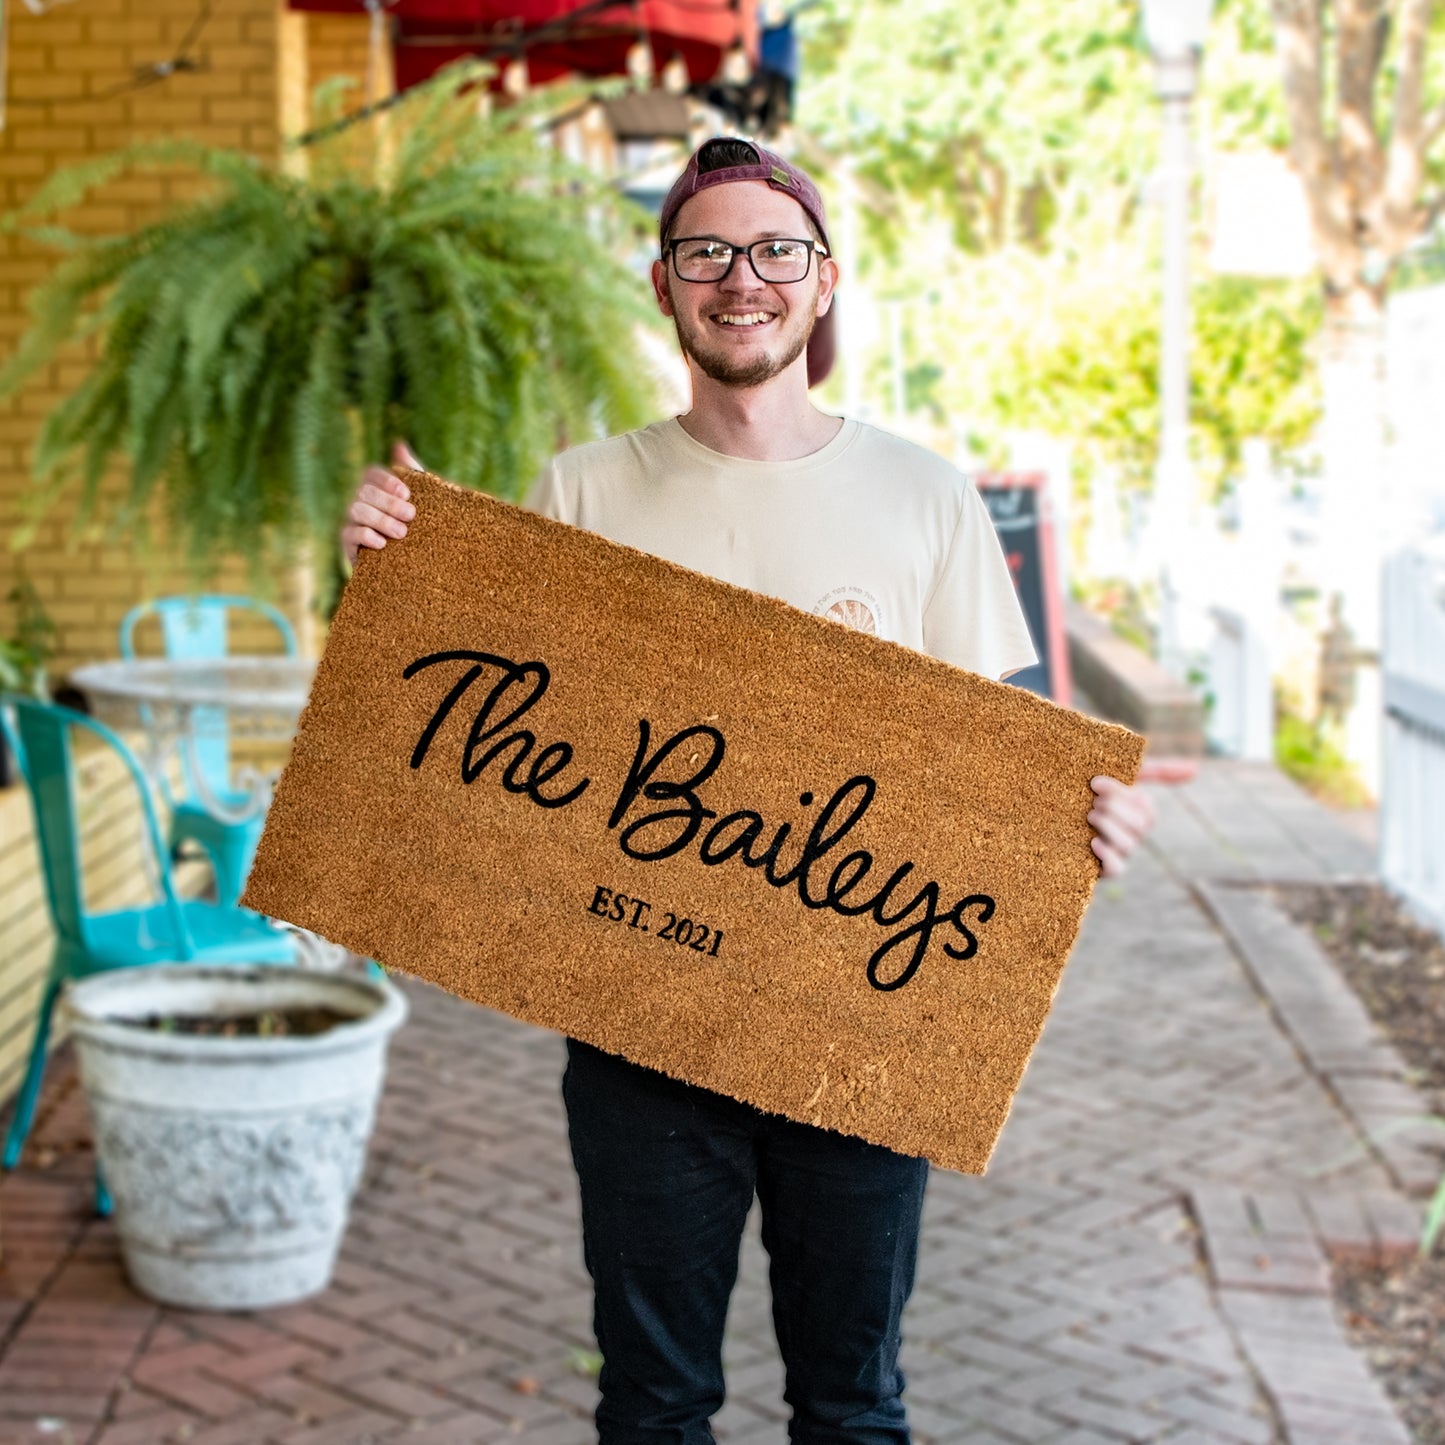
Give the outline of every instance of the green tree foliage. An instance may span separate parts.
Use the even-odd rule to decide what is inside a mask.
[[[1147,69],[1140,64],[1137,0],[830,0],[824,0],[822,16],[810,26],[803,120],[835,153],[853,158],[862,179],[887,191],[927,196],[951,218],[957,242],[974,252],[1020,239],[1038,244],[1082,209],[1096,207],[1104,193],[1128,199],[1152,150],[1154,126]]]
[[[1125,255],[1094,256],[1086,270],[1051,269],[1048,314],[1031,326],[1011,325],[1005,316],[984,360],[990,371],[989,417],[1001,426],[1071,437],[1080,471],[1087,477],[1098,465],[1112,467],[1127,486],[1148,487],[1157,460],[1159,339],[1157,294],[1150,277]],[[1218,495],[1240,470],[1244,442],[1261,437],[1284,453],[1305,445],[1319,417],[1318,385],[1308,346],[1320,320],[1317,290],[1308,282],[1258,282],[1236,277],[1213,277],[1194,286],[1191,382],[1191,441],[1197,472],[1210,495]]]
[[[1289,133],[1270,0],[1217,0],[1203,67],[1197,105],[1199,131],[1215,148],[1242,150],[1262,148],[1282,154],[1289,148]]]
[[[1160,263],[1158,213],[1150,198],[1160,130],[1151,61],[1142,42],[1138,0],[908,0],[826,0],[809,42],[815,66],[802,97],[802,122],[860,189],[859,217],[871,244],[853,264],[877,293],[904,303],[909,320],[905,380],[927,374],[927,411],[947,416],[994,460],[1002,460],[1006,432],[1033,429],[1070,440],[1082,475],[1106,464],[1128,485],[1149,487],[1159,433]],[[1193,275],[1192,450],[1203,481],[1217,493],[1238,470],[1244,440],[1260,436],[1285,452],[1307,442],[1319,415],[1314,343],[1322,307],[1312,284],[1210,275],[1200,246]],[[1196,115],[1201,150],[1260,147],[1282,150],[1288,137],[1268,0],[1220,0]]]
[[[635,333],[652,315],[644,288],[621,261],[643,225],[598,180],[567,163],[540,138],[534,109],[479,114],[476,71],[454,70],[409,99],[359,148],[359,126],[313,148],[306,179],[239,154],[182,141],[143,143],[54,176],[21,211],[3,220],[69,252],[29,301],[34,322],[0,376],[0,394],[12,391],[67,344],[99,332],[98,356],[82,383],[44,419],[33,460],[39,510],[79,477],[83,519],[142,539],[154,508],[200,571],[220,553],[241,553],[259,568],[310,537],[329,547],[363,460],[385,458],[391,437],[406,436],[431,467],[468,485],[515,497],[561,438],[638,424],[654,402]],[[191,166],[213,183],[207,196],[132,234],[92,240],[38,224],[128,168]],[[127,487],[101,484],[113,457],[127,462]]]

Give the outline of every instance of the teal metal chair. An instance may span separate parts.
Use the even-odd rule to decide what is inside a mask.
[[[294,631],[285,616],[272,605],[241,595],[212,594],[161,598],[132,608],[121,621],[119,643],[122,658],[135,658],[135,631],[151,616],[159,623],[164,655],[173,659],[214,659],[228,654],[228,623],[230,612],[247,612],[264,618],[279,632],[287,655],[296,656],[298,649]],[[169,841],[173,849],[186,840],[194,841],[207,853],[216,881],[217,901],[233,905],[240,897],[264,824],[264,812],[238,822],[219,818],[202,802],[196,777],[187,775],[182,796],[167,799],[170,809]],[[223,707],[197,708],[192,717],[192,746],[187,749],[186,769],[199,768],[209,794],[229,808],[240,810],[247,796],[233,788],[227,720]]]
[[[228,905],[179,897],[147,780],[131,751],[111,729],[81,713],[26,697],[0,697],[0,724],[30,792],[55,941],[51,964],[43,989],[33,1043],[0,1162],[7,1171],[17,1164],[30,1128],[44,1068],[53,1007],[62,983],[103,971],[163,962],[223,964],[290,964],[296,957],[294,938],[254,912]],[[140,793],[146,842],[156,857],[161,896],[158,902],[100,913],[87,911],[83,885],[78,801],[72,732],[85,729],[117,751]],[[102,1212],[106,1212],[103,1185],[97,1192]]]

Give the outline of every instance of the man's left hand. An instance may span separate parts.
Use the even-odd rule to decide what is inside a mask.
[[[1117,877],[1126,871],[1128,858],[1152,829],[1156,820],[1154,804],[1148,793],[1138,784],[1131,786],[1107,775],[1090,779],[1096,802],[1086,818],[1096,831],[1091,846],[1101,865],[1103,877]],[[1189,759],[1161,759],[1142,765],[1138,782],[1180,783],[1192,780],[1198,766]]]

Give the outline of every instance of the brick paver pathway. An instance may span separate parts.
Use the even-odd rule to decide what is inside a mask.
[[[1298,937],[1288,948],[1268,901],[1227,881],[1361,876],[1372,869],[1366,846],[1270,769],[1211,762],[1193,785],[1162,795],[1158,834],[1123,882],[1102,886],[987,1178],[933,1173],[918,1286],[906,1321],[908,1398],[919,1442],[1031,1445],[1169,1441],[1173,1445],[1391,1445],[1408,1439],[1332,1319],[1321,1242],[1374,1251],[1405,1247],[1413,1221],[1400,1189],[1425,1177],[1412,1143],[1391,1144],[1385,1112],[1408,1105],[1401,1073]],[[370,1163],[333,1288],[302,1306],[238,1317],[155,1308],[126,1288],[111,1226],[88,1217],[89,1157],[82,1098],[64,1061],[51,1070],[43,1123],[23,1168],[0,1184],[0,1441],[112,1445],[357,1445],[385,1441],[585,1445],[595,1396],[587,1282],[580,1263],[576,1203],[558,1094],[560,1040],[412,984],[413,1017],[397,1039]],[[765,1258],[750,1232],[726,1344],[730,1397],[715,1426],[725,1445],[784,1441],[781,1370],[768,1321]]]

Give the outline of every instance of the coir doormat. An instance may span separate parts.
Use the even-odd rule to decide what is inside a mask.
[[[983,1171],[1047,1012],[1098,872],[1087,823],[1093,775],[1136,776],[1143,740],[1032,695],[421,474],[406,474],[417,510],[406,541],[363,556],[344,594],[242,901],[468,998],[763,1108],[975,1173]]]

